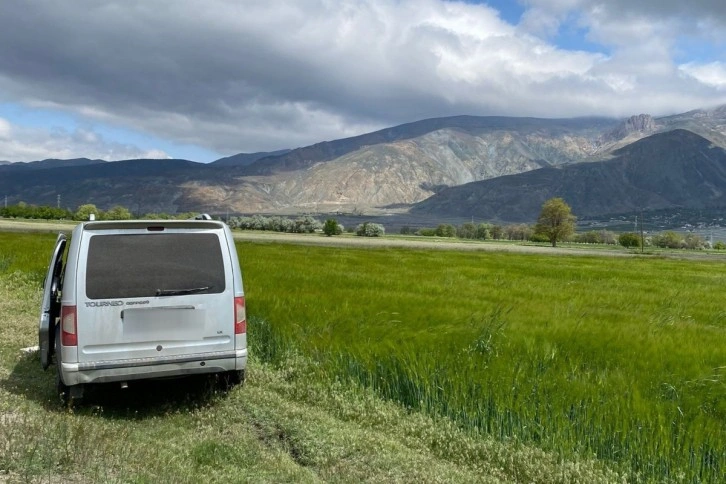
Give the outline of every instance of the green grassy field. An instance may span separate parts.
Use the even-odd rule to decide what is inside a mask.
[[[68,412],[55,403],[52,371],[42,372],[36,355],[22,355],[20,348],[36,344],[39,285],[55,237],[51,234],[0,234],[0,313],[7,322],[0,331],[0,468],[15,480],[82,480],[193,482],[197,480],[327,481],[572,482],[721,482],[726,468],[726,312],[719,296],[726,278],[723,262],[678,260],[659,257],[632,258],[394,249],[334,248],[271,243],[238,243],[244,273],[252,351],[248,383],[222,395],[202,381],[196,391],[170,383],[157,397],[148,387],[122,392],[114,388],[98,389],[85,407]]]
[[[272,350],[284,340],[313,356],[334,378],[358,380],[410,408],[449,417],[465,428],[504,438],[513,437],[563,455],[591,455],[623,466],[643,478],[714,482],[723,480],[726,466],[726,304],[721,296],[726,280],[726,264],[658,258],[611,258],[389,249],[385,250],[343,249],[280,245],[240,244],[239,253],[244,270],[250,313],[265,318],[261,328],[251,324],[249,333],[270,332]]]

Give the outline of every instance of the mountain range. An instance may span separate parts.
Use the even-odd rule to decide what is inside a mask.
[[[695,209],[726,207],[726,150],[690,131],[678,129],[653,135],[614,151],[611,159],[595,163],[580,163],[558,168],[547,168],[449,188],[412,207],[412,213],[420,214],[483,218],[512,221],[531,221],[546,200],[555,196],[564,198],[578,216],[593,217],[601,215],[685,207]]]
[[[60,194],[62,205],[73,209],[86,202],[106,209],[118,203],[139,214],[150,212],[271,213],[281,214],[351,212],[368,214],[403,213],[434,218],[461,217],[503,221],[534,221],[543,201],[556,195],[565,198],[576,214],[589,216],[680,207],[697,208],[726,206],[726,106],[657,118],[643,114],[624,119],[596,118],[556,119],[460,116],[422,120],[354,137],[268,153],[242,153],[206,164],[185,160],[45,160],[27,163],[0,163],[0,195],[8,196],[8,201],[55,205]]]

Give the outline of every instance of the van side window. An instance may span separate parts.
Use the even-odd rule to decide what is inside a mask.
[[[158,233],[154,234],[95,235],[90,237],[86,273],[86,296],[90,299],[107,299],[157,296],[157,291],[194,290],[194,294],[209,294],[225,292],[225,278],[224,265],[219,238],[216,234],[202,233]]]

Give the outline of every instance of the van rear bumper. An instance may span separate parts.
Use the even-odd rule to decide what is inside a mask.
[[[66,385],[109,382],[151,378],[158,378],[220,372],[245,369],[247,358],[247,349],[198,354],[103,361],[75,363],[61,362],[61,371],[63,380]]]

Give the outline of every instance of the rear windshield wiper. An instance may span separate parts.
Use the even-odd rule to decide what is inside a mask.
[[[212,286],[203,286],[205,287],[200,287],[184,289],[156,289],[156,296],[162,296],[185,295],[199,293],[211,289]]]

